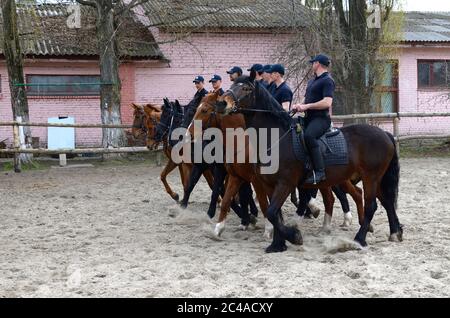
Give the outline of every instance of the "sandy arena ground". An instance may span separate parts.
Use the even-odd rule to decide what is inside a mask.
[[[341,229],[342,211],[336,202],[332,233],[328,236],[318,235],[322,222],[323,212],[317,220],[307,220],[302,229],[304,246],[288,246],[288,251],[281,254],[265,254],[264,249],[270,243],[263,238],[263,219],[259,221],[260,227],[246,232],[237,230],[239,220],[231,212],[222,240],[213,240],[210,235],[212,227],[205,215],[210,193],[204,181],[195,189],[189,210],[180,210],[163,189],[159,179],[160,168],[144,163],[76,169],[50,169],[42,171],[29,171],[18,174],[1,172],[0,178],[0,297],[290,297],[417,297],[450,296],[450,158],[402,159],[401,183],[398,215],[404,227],[404,243],[392,243],[387,241],[389,232],[387,218],[383,208],[377,212],[374,219],[375,234],[368,234],[368,249],[340,252],[340,248],[350,242],[358,230],[356,212],[353,217],[353,226],[348,230]],[[178,174],[174,172],[168,180],[177,192],[181,190]],[[288,219],[293,219],[294,207],[287,202],[284,209]]]

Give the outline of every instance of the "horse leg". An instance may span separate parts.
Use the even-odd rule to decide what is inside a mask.
[[[390,230],[390,234],[389,241],[394,242],[399,241],[399,242],[403,241],[403,230],[402,226],[399,221],[398,217],[396,213],[395,204],[395,197],[388,191],[384,191],[380,188],[377,196],[383,206],[386,210],[388,218]]]
[[[216,165],[213,165],[213,172],[214,180],[210,203],[207,214],[212,219],[215,215],[217,204],[219,197],[224,195],[224,183],[226,175],[226,172],[222,164],[222,168],[219,164],[214,164]],[[239,207],[237,211],[235,208],[235,212],[240,216],[240,209]]]
[[[250,213],[256,218],[258,215],[258,209],[255,202],[253,195],[253,191],[250,185],[250,192],[249,203]]]
[[[215,227],[214,232],[215,236],[220,236],[223,231],[225,227],[225,220],[231,205],[234,200],[235,195],[237,194],[241,185],[243,181],[241,179],[231,175],[229,175],[227,186],[223,198],[218,222]]]
[[[295,189],[291,194],[290,198],[291,202],[291,204],[292,202],[297,209],[299,205],[299,201],[297,195],[297,189]]]
[[[249,213],[249,209],[250,201],[253,200],[252,193],[252,191],[250,183],[246,182],[244,182],[241,186],[239,190],[239,201],[241,209],[241,214],[246,217],[244,218],[246,219],[242,218],[241,225],[240,227],[245,230],[247,229],[249,224],[256,225],[257,220],[254,216],[254,215]]]
[[[213,173],[208,169],[203,172],[203,175],[206,180],[208,184],[211,189],[212,190],[214,186],[214,180]]]
[[[180,200],[179,199],[179,195],[177,193],[173,192],[168,183],[166,177],[167,179],[167,175],[174,170],[177,166],[170,158],[160,175],[160,178],[164,186],[167,193],[176,201]]]
[[[310,213],[311,214],[316,218],[319,216],[320,212],[320,207],[317,203],[316,198],[318,190],[316,189],[309,189],[305,191],[307,192],[307,194],[306,199],[307,197],[307,205],[306,214]]]
[[[188,204],[189,198],[195,186],[198,182],[202,174],[206,169],[207,167],[206,165],[198,164],[194,164],[188,180],[188,184],[184,191],[184,195],[180,205],[182,208],[186,208]]]
[[[271,239],[273,235],[273,228],[272,224],[268,221],[267,217],[268,201],[268,197],[265,190],[264,186],[258,181],[253,179],[252,184],[256,193],[256,196],[258,200],[261,211],[262,212],[265,219],[265,226],[264,237],[268,239]]]
[[[357,207],[358,217],[360,227],[363,223],[364,217],[364,210],[362,193],[362,189],[354,185],[349,180],[344,183],[340,185],[340,188],[347,193],[351,194],[350,195],[353,199]],[[348,214],[344,214],[344,222],[343,226],[350,226],[351,223],[351,219],[349,220],[346,218]],[[373,228],[371,224],[369,227],[369,232],[373,232]]]
[[[340,202],[341,204],[342,209],[344,213],[344,221],[342,225],[344,227],[348,227],[351,225],[352,221],[352,214],[351,214],[348,200],[346,194],[340,186],[335,186],[331,188],[333,192]]]
[[[366,239],[367,233],[369,229],[374,213],[376,209],[377,182],[376,180],[372,180],[366,177],[363,177],[364,195],[364,216],[363,223],[355,237],[355,241],[359,243],[362,246],[367,246]]]
[[[297,227],[293,227],[284,225],[281,214],[281,207],[287,198],[290,194],[292,189],[289,184],[281,184],[276,187],[271,197],[270,204],[268,208],[267,215],[269,220],[272,224],[274,228],[273,240],[270,246],[266,248],[266,253],[280,252],[285,251],[287,247],[285,243],[286,240],[295,245],[302,245],[303,243],[302,237],[300,232]]]
[[[322,188],[320,189],[323,199],[325,207],[324,224],[323,222],[322,232],[326,233],[330,233],[331,231],[331,222],[332,218],[334,201],[335,201],[332,191],[330,187],[326,187],[328,188]]]

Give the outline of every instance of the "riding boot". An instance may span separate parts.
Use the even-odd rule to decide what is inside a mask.
[[[312,149],[310,149],[310,153],[314,169],[311,176],[304,182],[307,184],[316,184],[321,182],[322,181],[326,180],[324,161],[320,150],[320,147],[316,147]]]

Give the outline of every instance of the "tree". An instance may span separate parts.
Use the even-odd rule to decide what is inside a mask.
[[[393,14],[393,10],[398,4],[399,0],[305,0],[305,5],[310,9],[308,18],[309,32],[298,33],[289,47],[290,54],[286,56],[287,63],[292,65],[291,71],[300,72],[307,67],[307,58],[301,55],[301,62],[294,54],[304,49],[310,55],[314,55],[320,52],[330,55],[332,62],[332,72],[338,88],[337,99],[342,108],[342,112],[346,114],[355,113],[366,113],[379,111],[371,101],[377,86],[384,73],[384,61],[395,56],[395,45],[399,39],[402,19],[401,14]]]
[[[23,68],[23,56],[21,50],[17,25],[17,20],[16,5],[14,0],[1,0],[3,23],[3,51],[5,56],[8,72],[10,88],[13,117],[15,121],[20,121],[29,122],[29,113],[28,102],[26,94],[26,89],[23,83],[25,84]],[[31,131],[30,127],[20,127],[25,139],[21,141],[21,147],[31,148]],[[30,160],[31,156],[24,154],[16,155],[15,166],[16,172],[20,172],[20,162],[25,162]]]

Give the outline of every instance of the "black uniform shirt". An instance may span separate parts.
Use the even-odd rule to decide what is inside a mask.
[[[326,97],[330,97],[333,98],[334,94],[335,87],[335,83],[333,79],[327,71],[321,75],[309,81],[307,87],[305,97],[305,104],[314,103],[318,102],[322,100]],[[306,115],[307,117],[324,116],[329,116],[329,109],[323,109],[321,110],[307,110]]]

